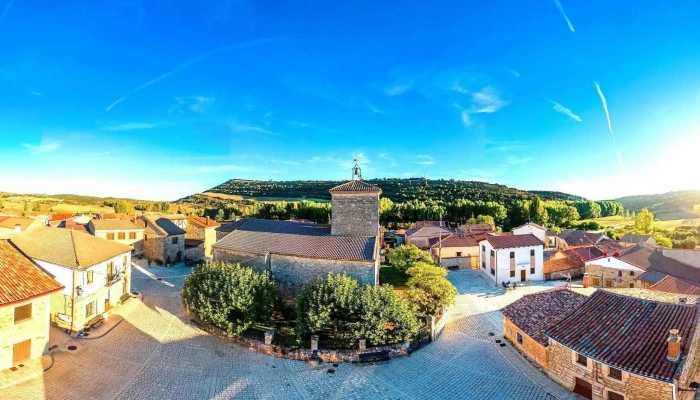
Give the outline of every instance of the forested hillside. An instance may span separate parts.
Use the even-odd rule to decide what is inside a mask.
[[[620,203],[626,208],[637,212],[645,208],[653,212],[657,218],[664,220],[671,219],[695,218],[700,216],[699,207],[694,207],[700,204],[700,191],[676,191],[661,194],[649,195],[641,195],[622,197],[615,200]]]

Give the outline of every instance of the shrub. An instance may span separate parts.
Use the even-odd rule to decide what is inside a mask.
[[[458,293],[455,287],[446,278],[447,272],[444,268],[423,263],[417,263],[406,271],[410,277],[407,284],[408,288],[404,293],[406,298],[416,311],[419,316],[426,316],[435,314],[440,308],[454,303],[455,298]]]
[[[152,260],[151,259],[147,259],[147,265],[150,267],[152,263]]]
[[[156,265],[158,266],[162,266],[163,264],[163,260],[159,259],[157,260],[156,261]]]
[[[411,267],[414,263],[420,262],[429,263],[433,263],[433,260],[429,252],[421,250],[414,245],[409,245],[405,246],[399,246],[387,252],[386,257],[389,264],[402,271],[404,271]]]
[[[198,266],[186,280],[183,290],[183,301],[199,318],[220,328],[230,334],[240,334],[257,323],[267,322],[271,319],[276,289],[276,283],[270,279],[269,272],[257,272],[251,268],[241,266],[237,264],[215,262]]]
[[[365,338],[373,345],[380,345],[397,343],[408,337],[412,337],[418,332],[419,324],[408,302],[394,292],[393,288],[389,286],[373,286],[367,285],[361,292],[359,308],[360,323],[354,333],[355,339]]]

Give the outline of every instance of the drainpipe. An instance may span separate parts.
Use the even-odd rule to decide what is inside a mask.
[[[72,307],[71,318],[71,334],[73,333],[74,329],[75,304],[75,270],[73,270],[72,273],[72,278],[71,299]]]
[[[495,250],[494,255],[496,256],[494,257],[495,259],[494,261],[495,263],[494,267],[495,269],[496,287],[498,287],[498,250]]]

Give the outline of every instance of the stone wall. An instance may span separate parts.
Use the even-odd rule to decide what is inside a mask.
[[[456,267],[459,269],[471,269],[471,257],[443,257],[440,261],[440,266],[447,268],[452,267]],[[478,256],[473,256],[476,260],[475,264],[478,269]]]
[[[570,390],[574,389],[575,381],[577,377],[586,381],[592,385],[594,399],[607,399],[608,390],[626,396],[626,400],[673,400],[672,384],[650,379],[623,371],[621,381],[608,377],[608,371],[607,366],[589,359],[586,367],[577,364],[574,360],[572,351],[560,344],[550,339],[549,353],[550,361],[550,367],[548,374],[551,378]]]
[[[144,241],[144,250],[146,258],[155,262],[164,260],[164,243],[165,237],[161,236],[152,235],[146,234]]]
[[[567,279],[570,273],[572,278],[577,278],[582,276],[584,271],[584,267],[575,267],[575,268],[548,273],[545,274],[545,280],[550,280]]]
[[[684,364],[678,383],[677,387],[684,389],[688,389],[690,382],[700,382],[700,320],[698,320],[695,327],[694,336],[687,339],[686,345],[690,345],[684,360],[683,359]],[[676,400],[693,400],[695,397],[695,393],[686,391],[676,393],[677,395]],[[699,316],[700,314],[700,302],[695,306]]]
[[[636,283],[637,277],[641,274],[636,271],[620,269],[595,265],[585,265],[585,271],[589,276],[589,283],[591,287],[627,288],[633,288],[637,286]],[[594,285],[595,279],[597,279],[598,285]],[[621,272],[621,277],[619,272]]]
[[[205,255],[204,247],[204,243],[201,243],[201,244],[195,247],[186,248],[185,252],[185,256],[187,259],[191,259],[195,260],[203,258]]]
[[[333,235],[377,236],[379,232],[379,193],[332,193],[332,207],[331,230]]]
[[[303,286],[314,281],[319,277],[324,277],[331,273],[340,274],[344,272],[350,277],[357,280],[360,285],[370,284],[376,286],[378,277],[378,261],[356,261],[321,259],[271,254],[268,261],[265,255],[260,255],[216,248],[214,252],[214,261],[223,261],[242,264],[258,271],[270,271],[272,279],[279,283],[281,288],[293,295],[299,293]]]
[[[147,258],[154,261],[154,262],[159,260],[165,262],[170,258],[170,262],[175,263],[179,252],[182,260],[184,260],[185,250],[185,237],[184,233],[179,235],[171,235],[166,237],[162,236],[146,235],[146,239],[144,241],[144,247]],[[173,238],[177,238],[177,243],[173,244]]]
[[[203,256],[206,257],[212,257],[212,245],[215,244],[218,239],[217,236],[217,232],[214,227],[205,228],[198,225],[190,222],[188,225],[187,230],[185,236],[186,239],[191,239],[204,241]]]
[[[508,318],[504,316],[504,337],[511,342],[511,344],[529,360],[537,366],[546,370],[549,368],[549,350],[539,342],[535,340],[520,329],[514,324]],[[518,343],[517,338],[517,333],[521,334],[523,338],[523,344]]]
[[[49,319],[50,305],[49,307],[50,296],[46,295],[27,302],[16,303],[11,305],[0,307],[0,371],[12,367],[13,355],[13,345],[27,340],[31,340],[30,349],[30,358],[36,358],[41,357],[45,350],[49,339]],[[16,307],[25,305],[30,303],[32,304],[32,314],[31,319],[14,324],[14,311]]]

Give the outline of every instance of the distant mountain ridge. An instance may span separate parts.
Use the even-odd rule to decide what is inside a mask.
[[[673,217],[668,219],[694,218],[700,217],[699,213],[693,211],[693,206],[700,203],[700,190],[676,191],[659,194],[649,195],[638,195],[621,197],[614,200],[621,203],[627,209],[637,211],[646,208],[658,216]]]
[[[465,181],[450,179],[397,178],[368,179],[368,183],[379,186],[383,192],[382,196],[390,198],[393,202],[403,202],[413,200],[443,200],[448,201],[463,198],[473,200],[509,202],[516,200],[525,200],[537,195],[546,200],[587,200],[582,197],[555,191],[526,191],[497,184],[473,181]],[[239,179],[232,179],[207,191],[211,193],[242,196],[250,198],[303,199],[303,198],[329,200],[330,196],[329,189],[347,181],[309,180],[287,181],[263,181]],[[187,201],[187,197],[179,201]]]

